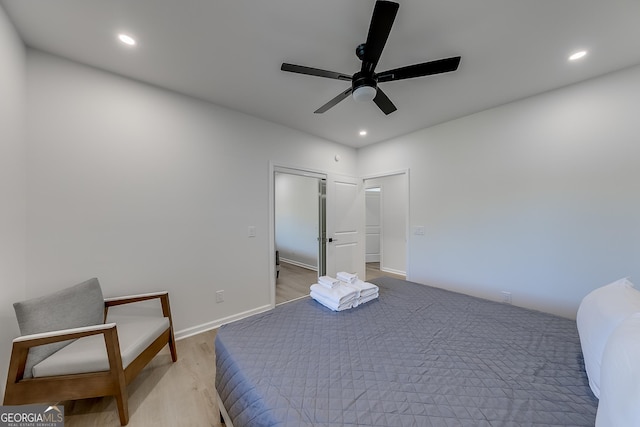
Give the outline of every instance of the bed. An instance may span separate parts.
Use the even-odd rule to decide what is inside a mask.
[[[220,327],[216,337],[216,389],[221,412],[228,424],[235,427],[278,426],[594,426],[598,402],[589,387],[575,321],[510,305],[493,302],[445,290],[391,278],[371,280],[380,287],[379,299],[342,312],[333,312],[308,298],[281,305],[271,311]]]

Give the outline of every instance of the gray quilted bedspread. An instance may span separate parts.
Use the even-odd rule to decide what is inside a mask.
[[[235,426],[474,426],[593,426],[598,402],[588,387],[575,321],[391,278],[373,280],[380,288],[379,299],[343,312],[332,312],[309,298],[282,305],[271,311],[221,327],[216,337],[216,388]]]

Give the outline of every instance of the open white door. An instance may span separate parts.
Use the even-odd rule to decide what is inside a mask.
[[[326,217],[327,233],[326,258],[327,274],[334,277],[337,272],[342,271],[357,273],[360,278],[365,279],[364,223],[365,219],[364,206],[364,198],[362,188],[362,180],[352,177],[330,174],[327,181],[326,196]]]

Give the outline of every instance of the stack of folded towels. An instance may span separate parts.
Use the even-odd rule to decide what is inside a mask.
[[[378,298],[379,294],[379,289],[376,285],[360,280],[357,275],[345,272],[338,272],[335,278],[324,276],[319,277],[318,283],[311,285],[310,290],[310,296],[315,300],[333,311],[342,311],[351,308]]]

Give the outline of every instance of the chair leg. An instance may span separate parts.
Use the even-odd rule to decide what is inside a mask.
[[[177,356],[177,352],[175,339],[173,331],[173,327],[171,327],[171,330],[169,340],[169,346],[171,354],[172,360],[174,362],[176,362],[178,358]]]
[[[120,420],[122,426],[127,425],[129,421],[128,402],[127,384],[122,363],[117,332],[117,328],[109,329],[105,335],[105,343],[109,361],[112,385],[115,389],[114,397],[115,397]]]
[[[173,362],[177,362],[177,354],[175,342],[175,337],[173,328],[173,324],[171,314],[169,298],[168,294],[161,296],[161,303],[163,314],[164,316],[169,318],[170,328],[169,345]]]
[[[120,420],[122,426],[126,426],[129,422],[128,401],[128,396],[127,391],[125,386],[124,390],[121,389],[119,394],[114,396],[116,400],[118,413]]]

